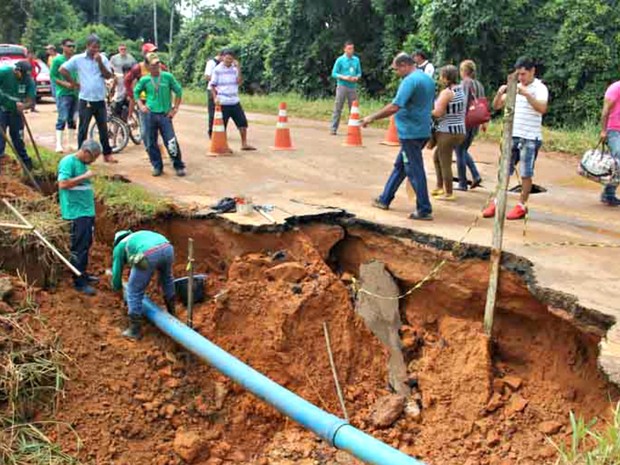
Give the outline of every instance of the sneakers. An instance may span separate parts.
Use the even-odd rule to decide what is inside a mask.
[[[506,216],[506,220],[519,220],[525,218],[528,212],[527,208],[519,202]],[[483,211],[483,218],[491,218],[495,216],[496,210],[496,204],[494,199]]]
[[[409,215],[409,219],[415,220],[426,221],[430,221],[434,220],[432,214],[421,214],[416,211],[417,212],[414,212]]]
[[[495,216],[496,208],[496,204],[494,199],[483,211],[483,217],[486,218],[491,218]]]
[[[443,195],[444,195],[444,190],[439,188],[431,191],[431,196],[436,197]]]
[[[88,274],[86,277],[88,283],[96,284],[100,282],[100,278],[96,276]]]
[[[178,177],[182,177],[186,176],[186,173],[184,168],[180,168],[175,170]]]
[[[337,135],[337,131],[333,130],[330,130],[330,135],[335,136]]]
[[[443,201],[454,201],[456,200],[456,196],[453,194],[442,194],[444,195],[435,196],[436,200]]]
[[[470,189],[474,189],[480,186],[481,186],[482,180],[483,179],[479,178],[476,180],[472,181],[472,183],[470,187]]]
[[[381,201],[379,197],[378,197],[374,199],[373,198],[372,205],[373,207],[378,208],[384,210],[389,210],[389,206],[385,204]]]
[[[80,286],[75,286],[75,290],[79,292],[89,296],[93,296],[96,295],[96,290],[92,287],[89,285],[84,285]]]
[[[158,177],[162,175],[163,171],[162,169],[158,168],[153,168],[152,172],[152,176],[154,177]]]
[[[526,207],[520,203],[519,203],[507,214],[506,219],[509,220],[519,220],[524,218],[527,214],[527,207]]]
[[[613,207],[620,206],[620,199],[614,196],[615,197],[601,197],[601,202],[606,205],[609,206]]]

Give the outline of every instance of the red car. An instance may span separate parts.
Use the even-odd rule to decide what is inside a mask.
[[[28,52],[27,48],[20,45],[8,44],[0,44],[0,65],[12,65],[19,61],[27,59]],[[38,59],[36,60],[40,67],[40,71],[36,78],[37,102],[44,96],[51,96],[50,71],[47,65],[42,60]]]

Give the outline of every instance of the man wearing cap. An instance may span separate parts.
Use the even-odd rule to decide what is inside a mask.
[[[89,139],[85,141],[77,153],[68,155],[62,158],[58,166],[58,179],[60,210],[63,219],[71,222],[70,230],[71,244],[71,263],[80,271],[81,275],[74,278],[74,286],[76,290],[87,295],[93,295],[97,292],[89,285],[98,282],[97,278],[87,273],[89,251],[92,244],[95,219],[95,204],[94,193],[91,178],[95,175],[87,166],[95,162],[103,150],[98,142]]]
[[[48,44],[45,49],[46,51],[48,68],[51,69],[53,60],[59,55],[56,48],[53,44]],[[56,100],[56,84],[52,78],[50,81],[52,96]]]
[[[134,85],[143,77],[149,75],[149,67],[146,58],[148,54],[157,52],[157,47],[151,43],[145,43],[142,47],[143,61],[133,66],[130,72],[125,75],[124,80],[126,93],[129,100],[129,114],[132,114],[136,101],[134,98]],[[142,135],[142,140],[146,151],[149,152],[150,142],[148,133],[144,114],[139,111],[140,124]],[[146,98],[145,94],[142,92],[138,99],[144,103]],[[160,64],[160,68],[165,71],[167,69],[164,64]]]
[[[72,84],[65,80],[59,72],[60,67],[70,59],[75,54],[75,44],[73,40],[67,38],[62,41],[63,54],[59,54],[53,59],[50,71],[50,80],[56,87],[56,104],[58,112],[58,116],[56,126],[56,153],[64,153],[63,143],[63,139],[65,127],[68,127],[67,147],[70,151],[74,148],[76,127],[75,116],[78,106],[78,92]],[[72,72],[71,75],[73,80],[77,83],[78,79],[77,72]]]
[[[148,138],[152,141],[156,141],[158,133],[160,133],[173,164],[177,176],[185,176],[185,166],[182,160],[180,148],[175,133],[172,120],[177,113],[182,100],[182,87],[170,72],[161,71],[159,56],[155,53],[149,53],[147,57],[150,74],[141,78],[134,88],[134,98],[137,102],[145,123],[144,127]],[[163,164],[160,149],[158,143],[150,143],[148,152],[153,169],[153,176],[160,176],[163,172]],[[141,101],[140,96],[144,91],[146,102]],[[171,102],[173,91],[175,96],[173,106]]]
[[[105,81],[113,77],[108,59],[100,53],[100,40],[97,35],[93,34],[87,38],[87,48],[85,52],[73,56],[58,69],[60,73],[73,89],[79,89],[78,114],[79,112],[78,147],[86,140],[91,119],[94,117],[97,125],[105,163],[117,163],[112,154],[112,150],[108,139],[106,101],[105,101],[107,90]],[[79,85],[73,77],[71,73],[78,73]]]
[[[36,87],[31,75],[31,66],[26,60],[17,62],[14,66],[0,66],[0,129],[3,133],[0,137],[0,156],[4,156],[6,143],[4,134],[8,128],[12,143],[14,148],[28,170],[33,169],[32,161],[27,153],[23,137],[23,111],[28,108],[32,108],[36,95]]]
[[[158,233],[146,230],[139,231],[123,230],[115,234],[113,245],[112,276],[112,286],[115,291],[122,291],[122,275],[124,264],[129,264],[131,269],[126,289],[126,297],[130,322],[129,327],[122,333],[125,337],[136,340],[141,338],[141,326],[143,315],[143,301],[146,289],[154,273],[158,271],[167,310],[171,315],[175,317],[175,294],[173,273],[174,257],[174,249],[166,237]]]

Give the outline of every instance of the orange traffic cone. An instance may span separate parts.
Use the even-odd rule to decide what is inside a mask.
[[[348,124],[348,131],[346,140],[343,146],[355,147],[359,147],[363,146],[362,143],[359,106],[358,101],[354,101],[351,108],[350,117]]]
[[[223,122],[223,117],[221,105],[216,105],[214,115],[214,122],[209,155],[214,156],[225,155],[234,153],[229,147],[227,141],[226,129]]]
[[[390,146],[400,146],[400,142],[398,136],[397,129],[394,116],[391,116],[389,126],[384,139],[380,144]]]
[[[273,150],[285,151],[286,150],[294,150],[291,139],[290,130],[288,127],[287,106],[285,102],[281,102],[279,108],[278,121],[276,126],[276,130],[274,146],[270,147]]]

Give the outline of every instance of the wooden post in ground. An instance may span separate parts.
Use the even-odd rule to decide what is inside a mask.
[[[486,334],[490,337],[492,336],[501,262],[504,226],[505,220],[507,191],[509,176],[509,166],[512,150],[512,138],[515,106],[517,90],[517,82],[516,73],[509,75],[505,104],[501,153],[498,176],[498,185],[496,199],[496,208],[491,255],[491,265],[484,319],[484,326]]]
[[[193,302],[194,298],[193,293],[194,289],[194,268],[193,270],[194,254],[193,239],[190,238],[188,241],[188,262],[187,266],[188,276],[187,301],[187,325],[189,328],[193,328]]]

